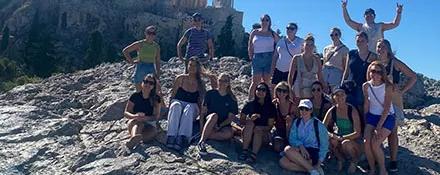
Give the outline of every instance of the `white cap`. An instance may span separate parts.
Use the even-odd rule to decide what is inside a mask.
[[[304,99],[300,101],[298,107],[305,107],[309,109],[313,109],[313,103],[308,99]]]

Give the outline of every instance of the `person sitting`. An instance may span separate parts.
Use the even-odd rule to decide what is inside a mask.
[[[312,96],[311,100],[313,104],[313,111],[312,115],[321,121],[325,120],[324,119],[325,114],[327,111],[332,105],[330,101],[324,93],[323,86],[321,82],[317,81],[312,84],[312,88],[311,91],[313,96]]]
[[[207,92],[204,101],[202,109],[201,125],[203,128],[201,131],[201,137],[197,147],[200,155],[206,155],[207,153],[205,142],[207,139],[224,140],[229,139],[233,137],[233,131],[231,126],[231,122],[235,117],[238,113],[238,107],[237,100],[231,89],[230,78],[229,74],[222,73],[218,78],[218,89],[213,89]],[[204,116],[206,116],[207,120],[205,124],[204,120]]]
[[[296,109],[297,109],[292,100],[289,94],[290,88],[286,81],[282,81],[275,86],[275,94],[273,102],[277,110],[277,114],[275,120],[275,131],[273,132],[273,136],[272,141],[273,147],[276,152],[283,152],[284,148],[288,143],[288,136],[290,132],[291,123],[297,112]]]
[[[366,126],[364,135],[365,143],[364,143],[366,155],[370,169],[369,174],[375,174],[375,163],[378,163],[381,175],[387,174],[385,163],[384,154],[382,146],[383,141],[390,135],[396,125],[395,120],[394,109],[392,105],[393,85],[389,80],[386,73],[385,66],[379,61],[375,61],[368,67],[367,76],[367,82],[363,84],[364,100],[364,108],[366,119]]]
[[[128,124],[128,131],[130,138],[126,145],[129,149],[133,149],[138,144],[142,141],[147,142],[153,138],[156,134],[156,123],[159,118],[160,112],[160,97],[156,93],[156,80],[153,74],[147,74],[142,82],[142,88],[140,92],[137,92],[131,95],[128,101],[125,109],[124,116],[129,119]]]
[[[202,79],[202,75],[208,76],[211,80],[211,84],[213,87],[216,82],[212,82],[212,78],[202,69],[200,62],[195,59],[190,59],[188,65],[188,73],[177,76],[172,89],[171,93],[170,108],[169,106],[168,121],[167,140],[166,145],[167,147],[177,149],[175,150],[180,150],[189,143],[192,133],[193,127],[193,123],[198,115],[202,100],[204,96],[206,91],[205,84]]]
[[[255,163],[257,158],[257,154],[259,151],[263,142],[269,140],[269,133],[273,126],[275,115],[276,117],[276,110],[274,104],[272,103],[269,86],[265,82],[260,82],[257,86],[254,92],[254,100],[247,102],[244,106],[241,112],[240,117],[240,123],[245,125],[242,132],[243,145],[242,146],[242,152],[239,156],[239,160],[245,160],[249,163]],[[252,151],[248,151],[249,147],[252,143]]]
[[[330,142],[330,148],[332,152],[336,157],[338,161],[338,171],[341,171],[343,167],[343,162],[346,156],[348,156],[352,159],[350,165],[348,169],[348,173],[353,173],[356,171],[357,163],[359,159],[361,152],[360,141],[361,143],[361,123],[358,111],[357,112],[356,108],[346,102],[346,95],[345,91],[342,87],[338,87],[333,90],[332,97],[335,105],[330,108],[327,113],[324,120],[324,125],[327,125],[328,130],[333,131],[334,126],[338,127],[337,128],[337,132],[329,132]]]
[[[324,174],[322,169],[320,165],[324,160],[326,156],[328,149],[329,144],[328,141],[328,135],[327,130],[323,123],[319,121],[319,120],[312,116],[313,105],[311,101],[307,99],[302,99],[299,103],[298,107],[300,111],[300,118],[293,121],[291,131],[290,129],[289,144],[291,144],[284,149],[284,155],[279,162],[281,167],[288,170],[293,171],[309,172],[311,175],[315,175]]]

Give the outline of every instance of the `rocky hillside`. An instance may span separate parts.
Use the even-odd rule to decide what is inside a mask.
[[[237,159],[238,144],[236,139],[226,142],[210,142],[208,150],[212,154],[201,160],[194,146],[180,154],[164,147],[164,131],[159,134],[154,141],[140,146],[132,154],[126,154],[123,148],[128,136],[126,125],[127,120],[122,118],[123,109],[129,96],[135,90],[129,80],[134,66],[123,63],[101,65],[93,69],[70,74],[61,74],[53,76],[37,84],[29,84],[17,87],[10,91],[0,95],[0,174],[292,174],[277,166],[278,156],[267,148],[264,148],[257,163],[253,166],[241,163]],[[414,109],[406,109],[406,124],[400,127],[399,174],[440,174],[440,104],[432,104],[439,99],[439,82],[433,80],[421,79],[416,88],[406,100],[408,105],[415,99],[431,99],[430,102],[421,103]],[[212,73],[229,72],[233,75],[233,89],[238,96],[241,108],[246,98],[246,92],[249,84],[250,64],[235,58],[223,58],[210,64]],[[161,78],[162,90],[165,94],[169,94],[169,90],[176,75],[182,72],[184,66],[172,60],[162,66],[164,74]],[[336,162],[330,161],[325,168],[327,174],[337,174],[334,167]],[[161,120],[161,126],[166,129],[166,120]]]

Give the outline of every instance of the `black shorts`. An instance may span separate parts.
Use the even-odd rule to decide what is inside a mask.
[[[273,139],[280,138],[284,140],[285,141],[287,141],[286,130],[275,129],[273,133]]]
[[[287,81],[289,72],[283,72],[275,68],[272,78],[272,84],[277,84],[282,81]]]
[[[312,165],[314,166],[318,163],[319,159],[319,150],[320,149],[316,148],[307,147],[305,148],[309,154],[310,159],[312,160]]]

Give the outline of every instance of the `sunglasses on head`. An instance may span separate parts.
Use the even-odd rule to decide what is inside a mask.
[[[316,92],[314,91],[319,92],[321,91],[321,88],[312,88],[312,90],[311,88],[312,92]]]
[[[143,80],[144,85],[145,84],[153,85],[156,83],[153,81],[147,80]]]
[[[302,111],[310,111],[310,109],[306,107],[299,107],[299,110]]]
[[[275,90],[278,92],[281,93],[286,93],[289,91],[287,89],[283,89],[280,88]]]
[[[266,92],[267,89],[263,87],[258,87],[257,86],[256,91]]]
[[[372,68],[371,73],[377,74],[381,74],[384,72],[381,70],[377,70],[373,69]]]

